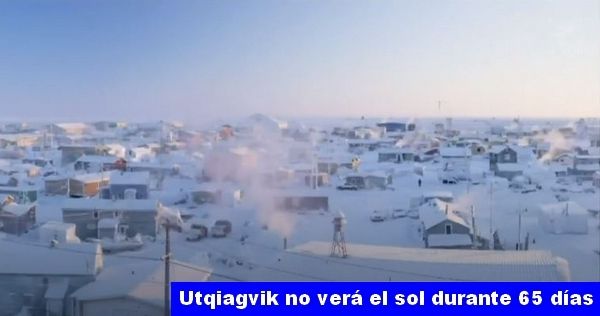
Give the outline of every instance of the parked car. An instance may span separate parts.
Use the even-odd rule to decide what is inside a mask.
[[[376,210],[374,210],[371,215],[370,218],[371,221],[374,222],[381,222],[385,220],[385,214],[383,214],[383,212]]]
[[[413,219],[419,219],[419,214],[418,210],[409,210],[407,214],[408,218]]]
[[[455,177],[443,177],[442,179],[442,183],[445,184],[456,184],[460,181]]]
[[[406,210],[400,209],[396,209],[392,211],[392,218],[402,218],[407,217],[408,213],[408,211]]]
[[[230,221],[226,220],[217,220],[211,229],[211,235],[214,237],[226,237],[232,230],[232,225]]]
[[[350,190],[354,191],[358,190],[358,187],[354,185],[345,185],[347,184],[343,185],[337,186],[337,190]]]
[[[209,228],[204,225],[200,224],[191,224],[190,229],[187,233],[187,235],[186,240],[191,241],[198,241],[208,236],[208,229]]]

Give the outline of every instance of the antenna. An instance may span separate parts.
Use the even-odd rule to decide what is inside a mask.
[[[334,231],[331,250],[331,257],[338,257],[343,258],[347,257],[347,252],[344,234],[344,229],[346,222],[345,216],[342,212],[338,212],[338,214],[334,217],[333,221],[334,227]]]

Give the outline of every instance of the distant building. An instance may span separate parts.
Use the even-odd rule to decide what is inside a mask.
[[[414,152],[409,150],[401,149],[385,149],[379,151],[378,156],[378,162],[391,162],[396,163],[411,162],[415,162],[416,156]]]
[[[97,173],[89,173],[77,175],[72,177],[68,179],[68,194],[72,197],[90,197],[95,196],[99,194],[100,190],[108,184],[110,180],[109,173],[101,172]],[[60,184],[55,184],[57,185],[56,189],[58,189]]]
[[[346,185],[356,187],[356,189],[385,189],[392,184],[392,176],[383,172],[378,172],[362,173],[354,172],[356,173],[351,173],[345,176],[344,180]]]
[[[385,122],[383,123],[377,123],[377,126],[385,129],[385,132],[400,132],[413,131],[416,129],[416,125],[414,123],[394,122]]]
[[[115,156],[105,155],[101,156],[97,155],[83,155],[77,159],[74,165],[74,170],[84,170],[87,172],[96,172],[116,170],[125,170],[127,165],[127,161],[125,159],[116,157]]]
[[[81,156],[86,155],[90,156],[99,155],[107,155],[109,150],[107,147],[98,145],[63,145],[58,148],[61,152],[62,160],[61,158],[62,166],[77,161]]]
[[[489,161],[490,171],[494,172],[494,175],[510,180],[515,177],[523,174],[523,166],[517,162],[519,162],[519,156],[517,150],[510,146],[495,146],[490,149],[489,154]]]
[[[107,188],[103,189],[102,198],[107,199],[147,199],[149,196],[150,173],[146,171],[144,172],[119,172],[113,171],[110,175],[110,183]]]
[[[275,195],[273,205],[276,210],[287,211],[329,211],[329,196],[318,191],[308,190],[297,190],[294,192],[289,192],[283,191]]]
[[[49,128],[50,132],[54,134],[60,135],[64,135],[75,136],[82,135],[86,133],[90,130],[90,126],[84,123],[58,123],[52,124]]]
[[[594,155],[575,155],[572,168],[568,168],[568,175],[575,177],[579,181],[592,181],[593,177],[596,172],[600,171],[600,156]]]

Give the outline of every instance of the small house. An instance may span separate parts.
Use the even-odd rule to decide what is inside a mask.
[[[67,195],[69,191],[69,177],[65,176],[57,175],[50,175],[44,178],[44,190],[46,195]]]
[[[67,199],[62,207],[63,222],[68,223],[72,223],[76,225],[77,236],[84,240],[88,238],[97,238],[98,234],[98,227],[101,220],[108,218],[117,219],[119,223],[119,232],[128,237],[132,237],[138,234],[154,237],[157,233],[158,229],[156,218],[161,207],[157,200],[118,200],[96,199]]]
[[[102,197],[106,199],[123,199],[127,198],[140,199],[147,199],[149,195],[150,172],[112,172],[110,175],[110,184],[103,191]]]
[[[84,170],[87,172],[96,172],[116,170],[125,170],[127,163],[125,159],[113,156],[107,155],[103,156],[93,155],[84,155],[77,159],[74,165],[74,170]]]
[[[472,233],[471,226],[466,220],[461,217],[459,211],[455,209],[454,205],[435,199],[419,207],[419,218],[421,221],[423,238],[426,247],[451,248],[461,248],[468,249],[473,247]]]
[[[76,225],[71,223],[66,223],[54,221],[49,221],[40,226],[38,230],[39,236],[39,241],[46,244],[50,244],[53,240],[60,243],[79,243],[80,241],[76,234]]]
[[[414,152],[404,149],[385,149],[379,151],[378,156],[378,162],[390,162],[394,163],[411,162],[415,161],[416,156]]]
[[[496,172],[498,164],[516,164],[518,161],[518,155],[516,150],[509,146],[493,146],[489,152],[489,159],[490,171]]]
[[[36,204],[17,204],[11,196],[7,196],[0,204],[0,231],[10,234],[19,235],[26,233],[32,228],[36,220]]]
[[[385,189],[392,184],[392,176],[387,174],[384,172],[376,172],[362,173],[354,172],[356,173],[351,173],[345,176],[344,180],[346,185],[355,187],[358,189]]]
[[[573,166],[568,169],[568,175],[575,177],[579,181],[589,181],[593,180],[593,177],[596,172],[600,171],[600,156],[596,155],[576,155],[574,159]]]
[[[329,211],[329,198],[326,194],[311,190],[296,190],[293,192],[282,192],[274,196],[274,207],[279,210],[286,211]]]
[[[108,173],[101,172],[99,173],[90,173],[77,175],[69,178],[68,189],[70,197],[89,197],[96,196],[100,191],[104,187],[108,185],[110,178]]]

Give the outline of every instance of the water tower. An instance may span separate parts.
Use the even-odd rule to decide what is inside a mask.
[[[347,257],[347,252],[344,234],[344,232],[346,221],[344,214],[342,212],[338,212],[333,220],[334,231],[331,250],[331,257],[339,257],[343,258]]]

